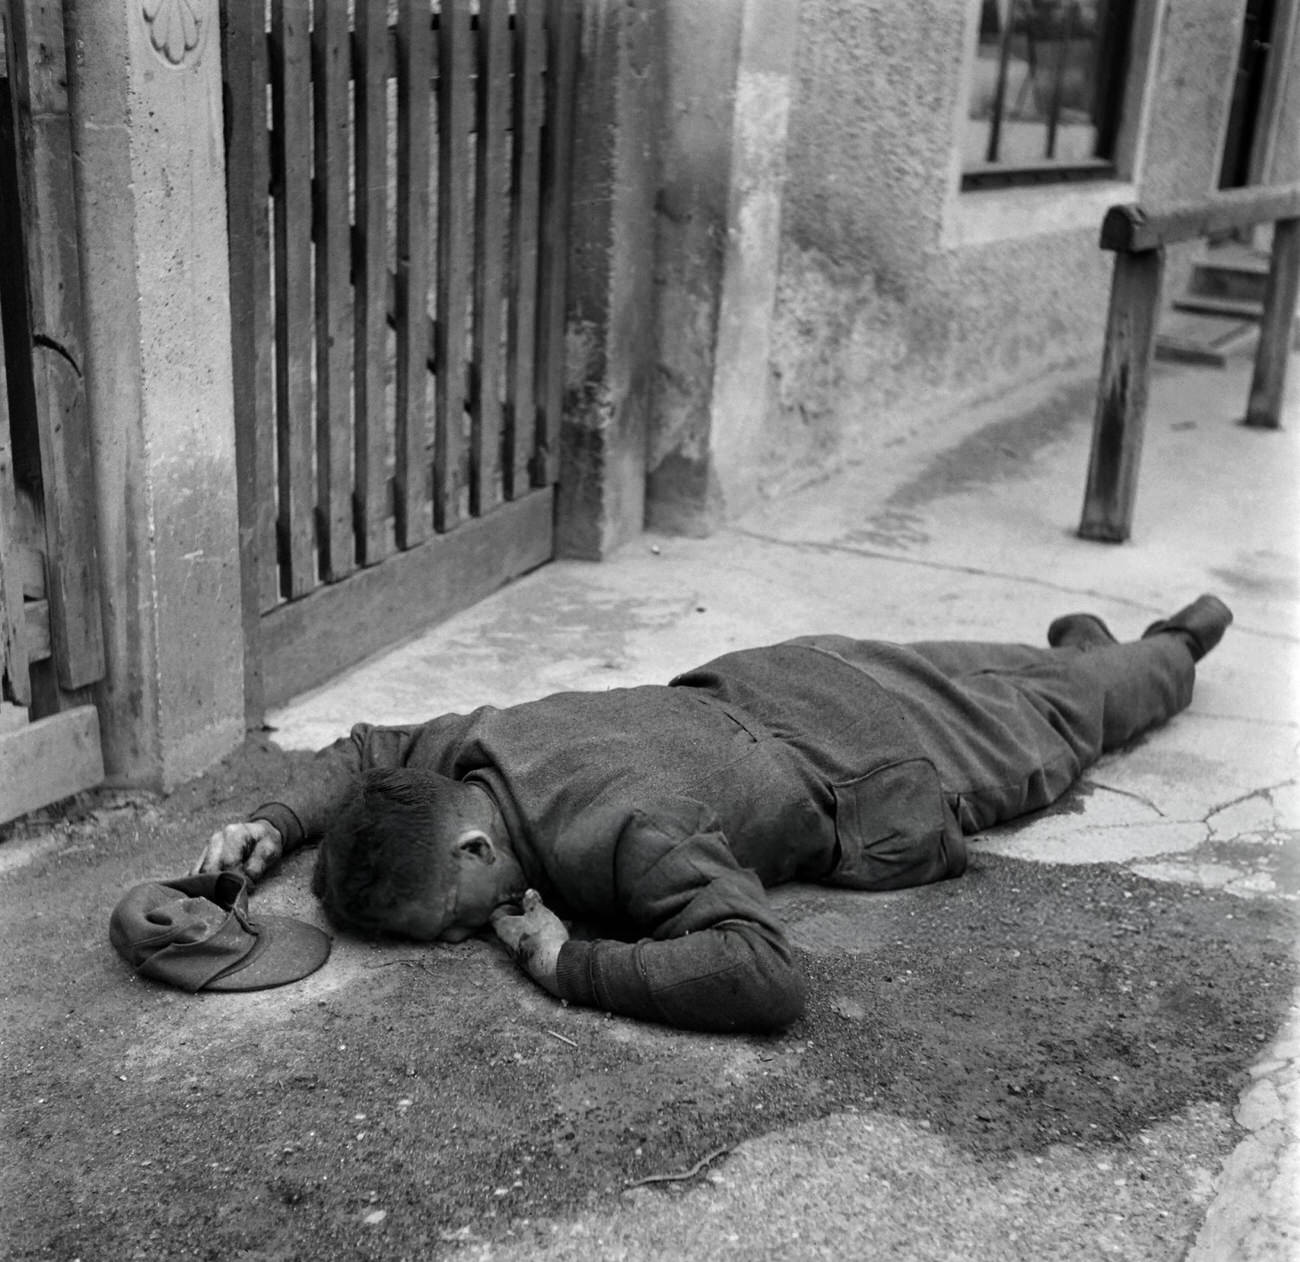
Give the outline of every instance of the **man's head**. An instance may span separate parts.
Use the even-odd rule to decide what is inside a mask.
[[[311,887],[334,922],[344,927],[393,933],[424,940],[460,941],[488,924],[492,910],[518,893],[523,883],[494,804],[484,789],[429,772],[402,769],[366,772],[353,796],[328,827],[319,850]]]

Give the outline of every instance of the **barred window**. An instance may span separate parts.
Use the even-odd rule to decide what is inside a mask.
[[[1112,176],[1117,135],[1122,109],[1134,0],[983,0],[963,150],[963,189]]]

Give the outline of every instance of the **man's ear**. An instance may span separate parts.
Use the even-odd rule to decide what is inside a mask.
[[[457,836],[453,849],[457,855],[489,865],[496,862],[496,850],[489,836],[481,829],[468,829]]]

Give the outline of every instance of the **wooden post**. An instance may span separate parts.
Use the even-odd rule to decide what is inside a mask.
[[[1300,217],[1278,220],[1275,225],[1270,269],[1265,293],[1263,313],[1245,424],[1252,427],[1279,428],[1289,354],[1292,348],[1293,328],[1300,289]]]
[[[1164,258],[1162,247],[1135,253],[1116,253],[1102,366],[1098,389],[1091,454],[1079,535],[1085,539],[1121,543],[1130,536],[1160,298]]]

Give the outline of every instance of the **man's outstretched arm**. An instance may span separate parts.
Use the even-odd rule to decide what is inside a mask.
[[[240,866],[255,881],[274,868],[284,856],[317,839],[351,793],[362,771],[405,766],[418,744],[421,765],[426,765],[441,745],[445,733],[454,732],[466,720],[461,716],[444,716],[427,724],[387,727],[359,724],[345,737],[324,748],[295,773],[278,800],[266,802],[251,813],[248,820],[230,824],[213,833],[193,869],[194,873],[219,872]]]
[[[605,911],[649,935],[638,942],[567,940],[561,923],[529,892],[520,915],[497,915],[493,927],[522,967],[543,987],[569,1002],[690,1029],[764,1032],[783,1028],[803,1013],[806,986],[757,876],[739,866],[712,818],[697,803],[681,802],[653,814],[636,812],[621,831],[614,857],[615,905]]]

